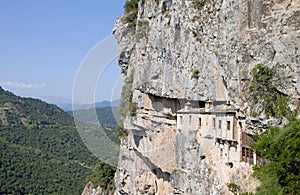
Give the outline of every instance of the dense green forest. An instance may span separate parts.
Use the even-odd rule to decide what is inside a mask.
[[[81,110],[69,111],[68,113],[72,115],[75,119],[77,129],[83,141],[90,151],[103,161],[112,165],[116,166],[118,161],[119,153],[119,148],[120,142],[118,134],[116,130],[117,121],[119,116],[117,107],[102,107],[104,108],[85,109]]]
[[[114,127],[117,125],[117,121],[118,121],[120,117],[119,114],[118,107],[97,107],[93,109],[80,109],[82,110],[69,111],[70,114],[76,116],[76,118],[83,122],[90,123],[98,123],[98,122],[104,127]],[[95,111],[95,115],[94,113]]]
[[[93,169],[99,161],[85,146],[76,129],[74,122],[73,117],[57,107],[58,106],[48,104],[42,101],[30,98],[20,98],[9,92],[5,91],[0,86],[0,171],[0,194],[80,194],[86,184],[86,178],[96,174]],[[116,123],[112,123],[111,128]]]

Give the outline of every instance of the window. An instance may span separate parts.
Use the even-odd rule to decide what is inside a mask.
[[[219,129],[223,128],[222,127],[222,122],[223,121],[219,120]]]
[[[213,118],[213,123],[212,121],[213,125],[212,123],[213,128],[216,128],[216,120],[217,119]]]
[[[189,119],[189,125],[191,125],[191,121],[192,117],[190,114]]]
[[[201,118],[199,118],[198,125],[199,128],[201,128]]]
[[[231,129],[230,125],[230,121],[227,121],[227,130],[230,130]]]
[[[179,125],[182,125],[182,118],[184,117],[180,116],[179,119]]]

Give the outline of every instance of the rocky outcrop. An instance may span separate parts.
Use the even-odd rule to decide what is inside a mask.
[[[233,1],[221,0],[203,1],[155,0],[140,0],[138,9],[136,24],[130,24],[124,17],[118,20],[115,26],[114,33],[119,43],[119,62],[124,78],[133,73],[132,101],[138,105],[134,115],[127,116],[123,126],[129,131],[128,137],[122,141],[116,180],[117,194],[229,194],[227,183],[235,183],[241,186],[243,192],[254,190],[258,183],[251,175],[251,167],[248,162],[243,162],[243,142],[245,138],[243,133],[250,133],[256,128],[264,129],[271,122],[261,114],[255,118],[251,117],[248,87],[251,79],[251,71],[256,64],[263,64],[278,71],[278,79],[283,81],[276,89],[291,98],[290,107],[296,107],[300,96],[300,50],[300,0],[243,0]],[[224,125],[220,129],[227,128],[236,132],[236,138],[220,137],[215,133],[204,136],[203,132],[212,128],[210,114],[215,113],[215,120]],[[182,119],[186,121],[191,120],[190,124],[198,124],[198,127],[187,126],[183,129],[179,128],[179,112],[186,113]],[[230,104],[226,111],[214,110],[220,105]],[[191,117],[203,117],[200,125]],[[206,109],[204,103],[212,102],[213,108]],[[192,111],[182,111],[189,103]],[[227,115],[233,116],[232,122],[228,124]]]
[[[92,182],[88,182],[88,183],[85,187],[81,195],[112,195],[113,193],[114,192],[109,192],[106,190],[104,190],[99,186],[95,188]]]

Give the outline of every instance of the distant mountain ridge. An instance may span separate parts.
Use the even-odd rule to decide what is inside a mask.
[[[57,104],[57,106],[66,111],[70,111],[75,109],[76,110],[80,110],[94,108],[112,107],[118,107],[120,104],[121,100],[119,98],[118,100],[110,101],[104,100],[106,101],[97,102],[93,104],[81,104],[63,103]]]

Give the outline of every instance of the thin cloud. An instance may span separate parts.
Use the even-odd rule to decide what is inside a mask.
[[[34,89],[43,88],[47,85],[44,83],[33,84],[31,83],[21,83],[17,82],[8,81],[4,82],[0,82],[0,85],[4,87],[14,88],[21,89]]]

